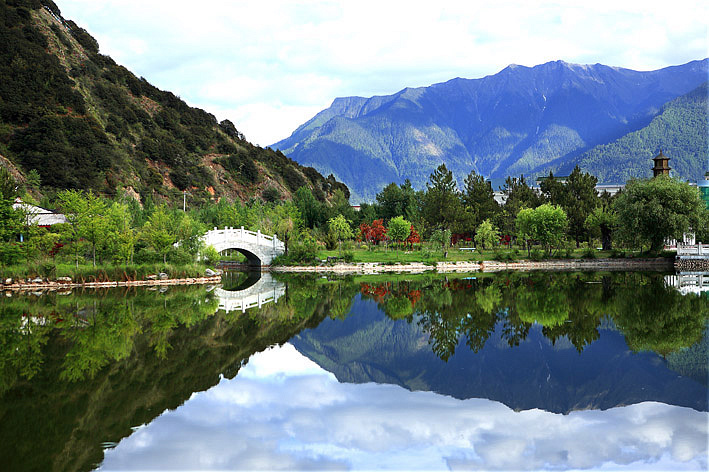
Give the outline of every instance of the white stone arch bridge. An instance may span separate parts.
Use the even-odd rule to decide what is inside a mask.
[[[256,282],[246,288],[239,290],[229,291],[220,287],[214,288],[214,293],[219,301],[219,310],[223,310],[227,312],[236,311],[245,312],[247,309],[256,307],[260,308],[267,303],[276,302],[281,296],[285,295],[286,289],[285,284],[272,278],[269,272],[259,273],[260,276]]]
[[[247,230],[246,231],[243,226],[239,228],[227,227],[223,229],[215,228],[209,231],[201,238],[205,245],[212,246],[219,252],[229,249],[236,250],[240,252],[246,256],[249,265],[254,266],[270,266],[274,257],[284,254],[285,250],[285,244],[276,237],[263,234],[259,231],[256,232]]]

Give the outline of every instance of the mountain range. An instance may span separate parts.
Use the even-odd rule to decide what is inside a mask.
[[[680,165],[675,165],[677,177],[698,179],[707,159],[707,130],[706,83],[709,71],[708,59],[652,71],[638,71],[599,64],[581,65],[557,61],[530,67],[511,65],[496,74],[478,79],[457,78],[427,87],[407,88],[388,96],[336,98],[330,106],[299,127],[288,138],[271,145],[303,165],[312,166],[324,174],[332,174],[350,187],[354,201],[371,199],[388,183],[410,179],[415,188],[423,188],[431,172],[443,162],[461,182],[471,169],[493,180],[520,174],[539,176],[552,170],[567,172],[576,164],[597,175],[603,184],[650,175],[651,159],[661,148]]]

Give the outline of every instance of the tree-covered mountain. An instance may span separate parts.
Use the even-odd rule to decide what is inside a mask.
[[[700,178],[706,170],[709,146],[709,132],[707,120],[707,111],[709,107],[708,83],[706,82],[694,90],[667,103],[648,125],[607,144],[599,145],[558,167],[550,166],[544,169],[546,174],[551,169],[558,175],[568,175],[575,165],[597,177],[599,181],[623,183],[632,177],[652,177],[650,157],[654,157],[660,149],[669,157],[673,175],[694,181]]]
[[[511,65],[497,74],[478,79],[455,79],[427,87],[407,88],[390,96],[336,98],[332,105],[295,130],[291,136],[273,145],[300,163],[334,175],[348,185],[356,199],[371,200],[384,185],[409,178],[416,188],[421,188],[432,171],[442,162],[461,179],[472,169],[488,177],[497,178],[539,170],[550,163],[559,166],[599,144],[605,144],[648,125],[666,103],[693,90],[707,80],[708,64],[707,59],[653,71],[638,71],[602,65],[579,65],[556,61],[532,67]]]
[[[63,18],[58,7],[50,0],[1,0],[0,5],[0,161],[22,181],[33,169],[37,172],[45,189],[80,188],[111,195],[121,188],[142,195],[168,199],[185,190],[197,201],[222,196],[243,200],[268,193],[288,197],[302,186],[309,186],[321,200],[337,188],[348,194],[346,187],[332,178],[326,179],[312,168],[304,168],[282,154],[250,144],[229,120],[219,122],[209,112],[189,106],[173,93],[160,90],[100,53],[97,41],[72,21]]]

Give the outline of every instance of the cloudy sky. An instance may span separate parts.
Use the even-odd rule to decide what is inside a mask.
[[[98,39],[102,52],[162,89],[170,90],[194,106],[202,107],[221,119],[230,118],[251,142],[266,146],[286,137],[297,127],[340,96],[390,94],[408,86],[423,86],[457,77],[476,78],[495,73],[512,63],[530,66],[557,59],[578,63],[599,63],[648,71],[709,56],[707,25],[709,3],[704,0],[575,0],[417,1],[386,1],[190,0],[55,0],[65,18],[74,20]]]
[[[99,470],[320,470],[324,469],[455,470],[584,470],[707,470],[707,414],[692,409],[651,402],[606,410],[576,411],[564,416],[536,409],[516,412],[500,403],[483,399],[460,400],[429,392],[411,392],[397,386],[373,384],[342,384],[288,344],[254,355],[234,380],[223,380],[209,391],[196,393],[178,409],[165,412],[105,453],[105,460]]]

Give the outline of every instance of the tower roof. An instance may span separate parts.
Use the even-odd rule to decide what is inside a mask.
[[[654,177],[661,174],[669,175],[670,168],[668,162],[670,158],[664,155],[661,149],[659,154],[653,158],[654,163],[654,167],[652,168]]]

